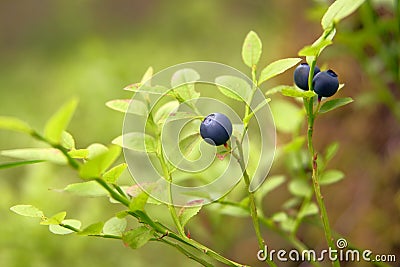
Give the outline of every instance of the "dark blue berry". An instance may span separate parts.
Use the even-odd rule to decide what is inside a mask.
[[[303,90],[309,90],[308,81],[309,74],[310,68],[308,64],[306,63],[302,63],[295,69],[294,74],[294,81],[296,85],[296,86]],[[314,72],[314,76],[321,71],[320,70],[320,69],[316,66],[315,65]]]
[[[219,113],[212,113],[207,116],[202,122],[200,126],[200,134],[204,140],[208,143],[212,145],[219,146],[225,144],[229,139],[232,133],[232,124],[228,117],[223,114]]]
[[[334,95],[337,91],[339,87],[339,83],[337,74],[333,71],[332,70],[329,70],[318,73],[314,78],[313,81],[313,88],[316,94],[320,97],[329,97]]]

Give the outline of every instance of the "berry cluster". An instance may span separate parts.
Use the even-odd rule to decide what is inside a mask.
[[[339,87],[339,83],[337,74],[332,70],[322,71],[316,66],[314,69],[314,76],[312,82],[312,86],[314,91],[320,98],[333,96],[337,91]],[[308,81],[310,69],[309,65],[306,63],[302,63],[294,70],[294,81],[297,87],[303,90],[309,90]]]

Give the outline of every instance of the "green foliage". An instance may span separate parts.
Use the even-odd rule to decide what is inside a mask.
[[[51,143],[58,143],[61,141],[62,133],[67,127],[72,117],[78,103],[77,99],[72,99],[61,107],[48,121],[46,124],[44,132],[44,137],[48,139]]]
[[[346,0],[336,0],[328,9],[326,13],[324,15],[321,21],[321,24],[324,30],[329,29],[327,28],[331,27],[336,24],[341,20],[349,15],[359,8],[359,6],[365,2],[365,0],[354,0],[350,1]]]
[[[146,105],[141,101],[137,100],[123,99],[115,99],[117,100],[113,100],[106,102],[106,106],[112,109],[123,113],[127,113],[134,114],[142,116],[146,116],[148,112]]]
[[[224,257],[187,236],[185,230],[187,223],[199,213],[204,200],[192,201],[178,211],[173,205],[162,203],[148,195],[158,184],[119,185],[119,178],[127,167],[126,162],[112,167],[121,154],[121,147],[149,154],[163,172],[162,176],[168,181],[166,191],[171,202],[175,197],[170,186],[176,179],[179,168],[174,166],[164,157],[161,136],[162,126],[169,120],[187,119],[191,123],[203,118],[196,106],[196,101],[201,95],[195,88],[195,84],[201,77],[195,70],[186,68],[176,71],[171,78],[171,90],[162,86],[150,84],[154,69],[149,67],[140,82],[126,86],[125,90],[141,94],[145,102],[134,99],[117,99],[106,102],[106,106],[119,112],[148,117],[149,131],[127,133],[114,139],[110,147],[95,142],[86,148],[77,148],[74,137],[66,131],[77,105],[77,100],[73,99],[60,108],[47,122],[42,136],[24,122],[11,117],[0,117],[0,128],[25,133],[47,144],[50,148],[15,149],[2,151],[1,155],[22,159],[18,162],[1,164],[0,169],[46,161],[70,166],[76,170],[83,182],[68,184],[62,191],[86,197],[109,196],[112,202],[123,204],[123,208],[107,221],[94,223],[81,230],[81,221],[66,218],[66,211],[47,218],[42,211],[31,205],[17,205],[10,209],[17,214],[41,219],[40,224],[49,226],[51,232],[62,235],[73,233],[85,236],[120,239],[132,249],[138,249],[150,241],[161,242],[173,246],[190,258],[206,266],[210,266],[202,257],[208,257],[230,266],[244,266]],[[265,244],[259,224],[263,223],[273,231],[281,235],[297,248],[303,249],[307,247],[297,238],[298,230],[305,217],[320,213],[327,244],[332,248],[332,233],[319,186],[334,183],[344,179],[344,173],[336,169],[325,170],[327,163],[335,156],[339,144],[333,143],[320,154],[315,151],[312,138],[314,122],[319,114],[328,112],[352,102],[350,97],[318,102],[315,92],[300,90],[294,86],[280,85],[267,89],[265,94],[272,97],[277,91],[291,100],[265,99],[252,110],[248,104],[252,102],[257,86],[288,70],[300,62],[301,58],[287,58],[274,61],[261,70],[257,78],[262,49],[261,39],[252,31],[247,34],[242,47],[242,61],[250,68],[251,80],[232,76],[218,76],[215,81],[220,92],[225,96],[238,102],[239,107],[244,107],[245,112],[239,116],[242,121],[234,125],[234,135],[237,140],[227,147],[217,149],[220,164],[224,155],[236,160],[241,168],[243,190],[237,195],[231,192],[223,198],[210,205],[210,210],[217,212],[214,216],[226,215],[246,218],[251,217],[254,229],[260,248]],[[279,143],[277,157],[284,160],[287,173],[268,177],[256,192],[250,192],[250,168],[245,163],[242,144],[249,127],[249,123],[254,114],[269,103],[277,130],[291,138],[287,143]],[[327,11],[322,20],[323,33],[316,41],[300,50],[298,55],[306,57],[306,61],[314,68],[321,52],[333,43],[337,23],[356,9],[363,1],[349,1],[337,0]],[[202,141],[197,129],[183,130],[176,143],[183,155],[192,161],[202,155],[199,148]],[[282,209],[272,214],[264,214],[263,203],[268,194],[284,184],[292,196],[282,205]],[[157,204],[169,211],[176,230],[164,225],[162,215],[160,220],[151,217],[147,203]],[[167,97],[149,110],[150,94],[162,94]],[[136,219],[140,226],[127,231],[128,219]],[[191,108],[194,113],[176,111],[182,102]],[[211,199],[211,193],[205,192],[202,197]],[[194,173],[193,177],[208,178],[199,173]],[[307,122],[307,134],[301,132]],[[304,107],[300,108],[297,104],[303,101]],[[239,196],[239,201],[231,200]],[[316,202],[313,200],[313,188]]]
[[[120,177],[123,171],[127,168],[127,164],[126,163],[122,163],[116,166],[104,173],[103,177],[102,177],[106,182],[114,184],[117,183],[118,178]]]
[[[262,44],[260,39],[257,34],[253,31],[250,31],[245,38],[242,49],[242,57],[243,61],[247,66],[251,68],[255,65],[257,65],[261,56],[262,48]]]
[[[247,100],[248,99],[248,95],[250,91],[250,85],[244,80],[238,77],[233,76],[229,76],[225,75],[227,76],[220,76],[216,78],[215,82],[217,85],[221,93],[230,98],[243,102]]]
[[[69,133],[65,131],[63,131],[61,136],[61,140],[60,142],[63,147],[69,150],[75,150],[75,141],[72,135]]]
[[[0,165],[0,169],[4,169],[16,167],[26,165],[38,163],[43,162],[43,160],[28,160],[26,161],[22,161],[6,163],[1,163]]]
[[[172,113],[178,108],[179,104],[179,102],[177,101],[170,101],[163,105],[155,112],[154,117],[154,122],[159,123],[160,123],[164,122],[167,118]]]
[[[11,206],[10,210],[20,215],[29,217],[44,218],[44,216],[43,212],[39,209],[31,205],[16,205],[12,207]]]
[[[157,151],[157,147],[155,138],[149,135],[142,133],[137,132],[133,132],[131,133],[125,134],[116,138],[112,141],[113,144],[129,149],[141,152],[154,153]]]
[[[191,218],[198,214],[202,207],[202,205],[201,207],[202,201],[195,201],[191,203],[190,204],[190,205],[183,207],[180,209],[178,217],[179,217],[180,222],[183,227],[186,225]]]
[[[0,129],[2,129],[14,131],[28,134],[32,134],[34,132],[33,131],[29,125],[23,121],[19,119],[11,117],[0,116]]]
[[[298,97],[305,98],[311,98],[317,95],[315,93],[314,91],[306,91],[298,89],[295,87],[285,87],[281,89],[281,91],[282,95],[295,98],[300,98]]]
[[[306,197],[311,194],[312,190],[306,180],[300,178],[296,178],[290,182],[288,188],[291,193],[295,196],[304,197]]]
[[[125,244],[133,249],[137,249],[145,245],[154,235],[154,231],[144,226],[142,226],[123,233],[122,237],[123,241]]]
[[[67,213],[64,211],[65,212],[60,212],[56,214],[51,217],[41,221],[40,224],[45,225],[58,225],[62,223],[62,222],[65,218]]]
[[[329,170],[325,172],[324,172],[320,178],[319,183],[322,185],[327,185],[338,182],[344,178],[344,173],[338,170]]]
[[[98,155],[84,163],[81,167],[79,171],[80,176],[84,179],[88,179],[97,178],[101,176],[114,162],[119,156],[121,152],[121,151],[120,147],[116,146],[110,146],[109,150],[108,151]]]
[[[55,225],[53,224],[49,225],[49,230],[53,233],[59,235],[64,235],[74,233],[75,231],[70,229],[64,226],[69,226],[75,229],[79,230],[80,226],[81,228],[81,223],[79,220],[71,219],[67,219],[62,221],[62,225]]]
[[[88,182],[83,182],[70,184],[66,186],[63,190],[63,191],[85,197],[96,197],[107,196],[108,192],[96,182],[94,181],[86,181]]]
[[[46,161],[57,164],[63,165],[67,164],[67,159],[63,153],[60,150],[52,148],[25,148],[27,149],[22,149],[4,150],[0,152],[0,155],[19,159],[31,161]]]
[[[260,76],[258,84],[260,84],[259,85],[268,80],[286,71],[294,66],[300,62],[302,60],[299,58],[288,58],[284,59],[281,59],[271,63],[262,70]]]
[[[200,93],[196,92],[194,83],[200,79],[200,76],[195,70],[186,68],[178,71],[174,73],[171,79],[171,85],[173,89],[174,87],[173,91],[176,95],[176,97],[179,101],[180,102],[186,102],[186,101],[195,99],[199,98],[200,94]]]
[[[303,121],[303,111],[299,107],[295,105],[290,102],[282,100],[273,100],[270,105],[272,113],[274,117],[275,125],[278,131],[286,132],[289,133],[293,132],[298,129],[300,125]]]
[[[122,234],[125,230],[127,225],[127,221],[125,218],[121,218],[113,217],[104,223],[104,226],[102,230],[103,234],[108,235],[122,236]]]
[[[132,199],[129,205],[129,209],[132,211],[136,211],[141,210],[143,211],[145,206],[147,202],[149,197],[147,193],[143,191],[142,191],[134,197]]]
[[[353,102],[353,99],[349,97],[345,97],[347,98],[342,98],[330,100],[324,102],[319,111],[319,113],[325,113],[331,111],[335,109]]]
[[[86,227],[79,232],[78,235],[84,236],[99,235],[102,233],[103,226],[105,225],[104,222],[96,222],[98,223],[94,223]]]

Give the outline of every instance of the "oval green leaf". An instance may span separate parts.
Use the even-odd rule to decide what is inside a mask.
[[[282,73],[291,68],[300,62],[302,60],[299,58],[285,58],[287,59],[282,59],[275,61],[271,63],[262,70],[259,79],[259,85],[268,80]]]
[[[222,93],[228,97],[229,97],[238,101],[245,102],[248,98],[249,95],[251,91],[251,87],[249,83],[239,77],[226,75],[224,76],[220,76],[215,79],[215,82],[218,88],[221,92]]]
[[[32,205],[16,205],[12,207],[11,206],[10,210],[20,215],[28,217],[43,218],[44,216],[43,212],[39,209],[35,207]]]
[[[257,65],[261,56],[262,50],[262,43],[260,39],[257,34],[253,31],[250,31],[245,38],[242,48],[242,58],[244,63],[251,68],[255,65]]]

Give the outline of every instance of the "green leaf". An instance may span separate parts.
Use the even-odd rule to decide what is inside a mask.
[[[153,86],[149,86],[146,82],[146,84],[136,83],[137,84],[132,84],[125,87],[124,90],[130,91],[138,93],[160,94],[164,94],[168,92],[169,90],[169,89],[163,86],[157,85]]]
[[[109,150],[106,152],[97,156],[92,159],[89,160],[82,165],[79,171],[80,176],[84,179],[97,178],[101,177],[101,176],[115,161],[119,156],[121,152],[121,148],[117,146],[110,146]]]
[[[143,84],[147,83],[150,84],[150,79],[152,78],[154,71],[152,67],[150,66],[146,71],[141,80],[142,85]]]
[[[294,152],[299,151],[303,146],[306,140],[305,136],[299,136],[297,137],[296,137],[290,142],[284,145],[282,149],[285,153]]]
[[[143,92],[146,90],[142,90],[146,87],[151,89],[151,79],[153,75],[153,68],[150,66],[146,71],[141,80],[141,82],[132,84],[125,87],[124,90],[133,91],[137,92],[140,88],[142,93]],[[156,90],[158,90],[157,88]],[[163,88],[162,90],[164,90]]]
[[[285,59],[281,59],[271,63],[262,70],[260,75],[258,85],[259,83],[259,85],[268,80],[284,72],[300,62],[302,60],[299,58],[287,58]]]
[[[281,175],[277,175],[275,176],[269,177],[268,176],[266,180],[255,193],[255,197],[258,203],[260,204],[261,201],[267,194],[275,189],[281,185],[285,182],[285,176]]]
[[[199,133],[195,133],[182,138],[179,142],[179,148],[182,152],[185,158],[191,159],[195,160],[190,156],[196,157],[198,153],[194,153],[196,148],[199,149],[199,145],[202,139]]]
[[[104,225],[103,230],[103,234],[121,236],[124,231],[125,231],[127,224],[127,220],[124,218],[111,217]]]
[[[144,183],[139,186],[140,185],[136,184],[127,188],[125,188],[125,192],[130,196],[133,198],[137,198],[140,194],[144,193],[143,190],[143,188],[146,192],[150,192],[154,189],[157,188],[158,184],[156,183]],[[148,196],[147,203],[151,204],[155,204],[157,205],[161,204],[161,202],[155,199],[150,196]],[[131,207],[135,209],[138,211],[137,207],[141,205],[137,205],[141,201],[137,201],[135,204],[133,200],[132,201],[131,205],[134,205]],[[143,198],[145,197],[143,196],[142,196]]]
[[[311,45],[303,47],[299,52],[298,55],[301,56],[316,56],[320,54],[323,49],[332,44],[332,41],[330,40],[320,40],[322,41],[316,40],[319,41]]]
[[[148,197],[149,197],[147,193],[143,191],[142,190],[139,194],[134,197],[129,205],[129,209],[132,211],[142,210],[143,212],[146,202],[147,204]]]
[[[215,83],[216,83],[218,88],[221,92],[222,93],[228,97],[229,97],[238,101],[242,101],[243,102],[247,100],[250,92],[251,92],[251,87],[249,83],[239,77],[226,75],[224,76],[220,76],[215,79]]]
[[[244,63],[251,68],[255,65],[257,65],[259,61],[262,51],[262,43],[260,39],[257,34],[253,31],[250,31],[245,38],[242,49],[242,58]]]
[[[283,85],[280,85],[276,86],[266,91],[265,94],[267,96],[272,95],[279,92],[280,93],[283,89],[287,87],[292,88],[293,88],[293,86]]]
[[[285,231],[291,233],[295,230],[296,224],[295,220],[293,218],[289,217],[287,219],[281,222],[281,228]]]
[[[304,119],[304,113],[302,109],[288,101],[284,100],[276,99],[270,103],[270,107],[272,112],[277,130],[286,133],[292,133],[298,130],[300,126]]]
[[[107,190],[106,190],[95,181],[86,181],[88,182],[75,183],[67,185],[63,190],[63,191],[77,195],[87,197],[96,197],[107,196],[108,194]]]
[[[114,167],[108,171],[103,174],[102,179],[109,183],[114,184],[116,183],[118,179],[121,175],[124,170],[126,169],[127,165],[125,162]]]
[[[99,235],[103,232],[102,231],[104,224],[103,222],[96,222],[98,223],[94,223],[88,226],[78,233],[78,235],[85,236],[95,235]]]
[[[328,170],[322,174],[319,180],[319,184],[323,185],[327,185],[335,183],[341,180],[345,177],[344,173],[338,170]]]
[[[63,131],[66,129],[72,117],[78,103],[77,99],[72,99],[61,107],[48,121],[45,126],[44,135],[48,140],[54,143],[60,143]]]
[[[187,84],[174,88],[173,92],[180,103],[185,102],[189,105],[193,105],[194,102],[200,97],[200,93],[195,90],[195,85],[193,84]],[[187,101],[192,100],[189,102]]]
[[[284,87],[286,88],[282,88],[281,93],[285,96],[297,98],[297,97],[306,98],[310,98],[317,95],[313,92],[315,91],[306,91],[298,89],[294,87]]]
[[[326,162],[329,162],[336,154],[339,148],[339,144],[338,142],[334,142],[328,146],[325,151],[325,156],[324,158]]]
[[[105,145],[97,143],[93,143],[95,144],[92,144],[87,147],[88,153],[87,157],[88,159],[92,159],[96,157],[101,154],[105,153],[109,150],[108,149]]]
[[[57,149],[51,148],[27,148],[25,149],[21,149],[5,150],[0,152],[0,155],[15,158],[26,160],[33,160],[48,161],[54,163],[63,165],[67,164],[67,159],[62,153],[62,152]]]
[[[319,113],[325,113],[331,111],[335,109],[353,102],[353,99],[349,97],[345,97],[347,98],[340,98],[326,101],[321,107],[319,111]]]
[[[72,150],[68,152],[68,155],[73,158],[80,159],[87,159],[89,155],[89,150],[87,149],[79,149],[75,150]]]
[[[243,119],[243,123],[246,124],[250,123],[249,122],[256,112],[262,108],[272,100],[269,98],[268,98],[264,100],[253,110]]]
[[[0,169],[4,169],[16,167],[26,165],[38,163],[43,162],[42,160],[29,160],[27,161],[10,162],[6,163],[0,163]]]
[[[188,120],[192,120],[196,118],[197,116],[195,114],[187,112],[173,112],[171,113],[170,113],[168,117],[167,117],[163,120],[160,121],[160,123],[168,122],[185,119]]]
[[[43,225],[57,225],[61,224],[63,220],[64,220],[66,216],[66,212],[64,211],[59,213],[58,213],[47,219],[42,221],[40,224]]]
[[[11,206],[10,210],[20,215],[28,217],[43,218],[44,218],[44,216],[43,212],[39,209],[31,205],[16,205],[12,207]]]
[[[2,129],[31,134],[33,133],[33,131],[29,125],[23,121],[14,117],[0,116],[0,129]]]
[[[287,220],[288,219],[288,215],[284,212],[279,212],[274,214],[273,214],[271,218],[274,222],[282,222]]]
[[[299,212],[298,217],[300,218],[304,218],[304,217],[313,215],[318,214],[319,208],[318,210],[318,206],[315,203],[311,202],[307,205],[303,206]]]
[[[294,197],[290,198],[282,204],[282,208],[287,209],[285,210],[289,210],[292,209],[300,204],[301,200],[301,199],[297,197]]]
[[[200,79],[200,76],[197,71],[194,70],[189,68],[185,68],[177,71],[174,73],[171,79],[171,86],[173,87],[177,87],[185,84],[192,83],[193,83]]]
[[[311,194],[312,192],[310,185],[308,184],[306,180],[297,178],[291,181],[288,188],[289,190],[294,196],[305,197]]]
[[[352,13],[359,8],[359,6],[366,0],[336,0],[328,9],[324,15],[321,21],[322,28],[325,30],[332,26],[333,24],[337,24],[339,21],[348,16]]]
[[[247,208],[245,209],[241,207],[238,206],[222,205],[220,210],[219,211],[220,214],[236,217],[248,217],[249,215],[249,211]]]
[[[143,133],[137,132],[131,132],[133,133],[128,133],[118,137],[113,140],[112,143],[118,145],[127,149],[129,149],[141,152],[154,153],[157,151],[157,146],[155,138],[149,135]]]
[[[198,201],[193,201],[187,206],[181,208],[178,215],[179,221],[180,221],[182,226],[184,227],[188,222],[188,221],[196,215],[198,214],[202,207],[201,205],[203,202],[203,200],[196,200]]]
[[[49,225],[49,229],[52,233],[60,235],[64,235],[74,233],[74,231],[67,228],[63,227],[59,225]],[[62,221],[62,224],[67,225],[73,227],[77,229],[80,229],[81,225],[81,223],[79,220],[71,219],[67,219]]]
[[[150,239],[154,237],[154,231],[144,226],[142,226],[137,228],[123,233],[122,238],[124,243],[133,249],[137,249],[145,245]]]
[[[69,150],[75,149],[75,141],[72,135],[69,133],[63,130],[61,138],[61,142],[60,142],[63,147]]]
[[[157,123],[161,123],[165,121],[169,116],[171,113],[175,113],[175,112],[179,106],[179,102],[177,101],[170,101],[165,104],[158,109],[154,116],[154,121]]]
[[[124,113],[128,113],[142,116],[146,116],[148,111],[146,105],[141,101],[133,99],[134,100],[126,99],[115,99],[117,100],[113,100],[106,102],[106,106],[114,110]]]

